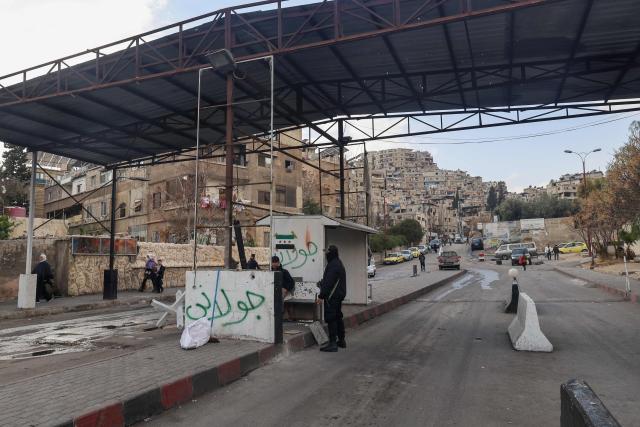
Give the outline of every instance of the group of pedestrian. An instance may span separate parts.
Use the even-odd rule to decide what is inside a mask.
[[[165,267],[162,259],[155,260],[155,257],[151,254],[147,254],[146,258],[144,276],[143,280],[139,289],[139,292],[144,292],[145,290],[147,281],[151,280],[153,287],[153,293],[161,293],[164,291],[163,284],[164,275],[165,271]]]
[[[550,247],[547,243],[544,250],[545,256],[548,260],[552,260],[552,256],[555,261],[559,260],[559,256],[560,252],[559,247],[556,243],[553,247]]]

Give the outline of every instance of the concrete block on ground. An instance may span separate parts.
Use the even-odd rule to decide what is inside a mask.
[[[525,293],[520,292],[519,298],[517,314],[508,328],[508,333],[514,348],[520,351],[526,351],[549,352],[553,351],[553,346],[542,332],[539,325],[539,321],[534,301]]]
[[[602,402],[588,384],[584,381],[575,379],[561,385],[561,427],[620,427],[619,423]]]
[[[35,308],[36,293],[37,283],[37,275],[33,274],[21,274],[19,278],[18,303],[18,309],[31,309]]]

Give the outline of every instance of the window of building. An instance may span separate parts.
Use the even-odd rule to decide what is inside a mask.
[[[138,213],[141,212],[142,212],[142,200],[140,199],[138,199],[134,201],[134,212]]]
[[[119,213],[118,211],[119,218],[123,218],[126,217],[126,203],[121,203],[118,208]]]
[[[93,214],[92,210],[92,206],[91,204],[87,204],[85,207],[85,218],[91,218],[92,213]]]
[[[285,170],[288,172],[293,172],[295,164],[292,160],[285,160],[284,162],[285,166]]]
[[[269,167],[271,164],[271,157],[265,154],[258,154],[258,166],[265,167]]]
[[[270,192],[268,191],[258,191],[258,204],[270,204]]]
[[[153,193],[152,198],[152,205],[153,209],[157,209],[161,208],[162,202],[162,194],[159,192],[155,192],[157,193]]]
[[[108,174],[106,173],[101,173],[100,176],[100,184],[105,184],[107,182]]]
[[[77,184],[76,187],[76,193],[81,193],[82,191],[82,184]]]
[[[247,165],[246,156],[246,146],[244,145],[240,145],[238,146],[234,146],[234,162],[233,160],[234,165],[245,166]]]
[[[91,187],[93,188],[97,187],[96,186],[97,179],[95,175],[91,177]]]
[[[154,231],[152,237],[152,241],[156,243],[159,243],[160,241],[160,235],[159,231]]]
[[[280,205],[284,205],[286,201],[286,187],[284,186],[276,186],[276,191],[275,189],[276,197],[276,201],[275,199],[276,204]]]
[[[105,201],[101,201],[100,204],[100,212],[101,216],[106,216],[107,214],[107,202]]]

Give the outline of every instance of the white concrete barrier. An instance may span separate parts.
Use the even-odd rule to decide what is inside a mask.
[[[17,306],[20,309],[31,309],[35,308],[36,301],[37,283],[37,274],[20,274],[19,279],[18,297]]]
[[[211,323],[212,336],[254,340],[271,343],[276,342],[276,330],[274,284],[274,273],[270,271],[258,271],[252,270],[238,271],[222,270],[218,271],[198,270],[195,280],[193,271],[186,272],[186,279],[184,308],[185,326],[203,317],[207,318]],[[282,306],[277,308],[282,311]]]
[[[537,312],[534,301],[525,293],[519,293],[518,309],[517,314],[508,328],[508,332],[513,346],[516,350],[522,351],[553,352],[553,346],[542,332],[540,328]]]

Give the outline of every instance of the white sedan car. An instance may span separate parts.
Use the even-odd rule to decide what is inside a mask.
[[[372,257],[369,264],[367,267],[367,273],[368,277],[375,277],[376,273],[376,267],[375,262]]]

